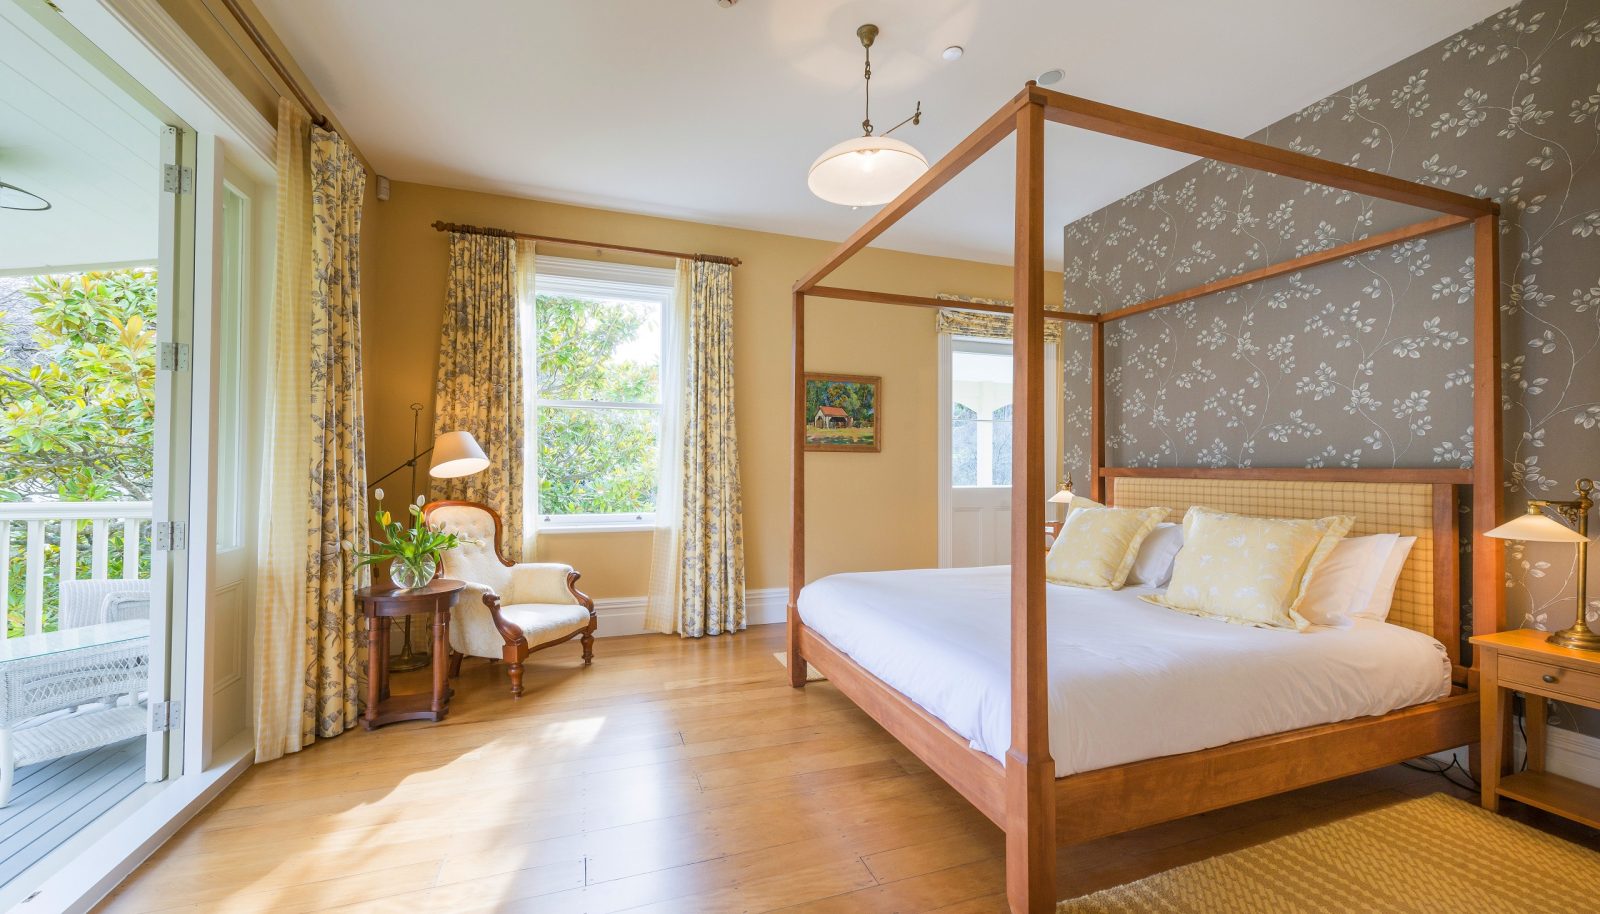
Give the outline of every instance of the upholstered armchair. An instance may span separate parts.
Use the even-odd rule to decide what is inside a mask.
[[[514,563],[505,559],[501,550],[501,521],[496,512],[482,504],[459,501],[439,501],[424,505],[424,519],[464,538],[463,545],[442,555],[441,575],[467,582],[450,619],[451,675],[458,676],[462,659],[467,656],[506,660],[513,698],[522,696],[523,663],[530,653],[579,637],[582,643],[584,665],[592,663],[596,617],[592,600],[575,586],[581,575],[568,565],[552,563]]]

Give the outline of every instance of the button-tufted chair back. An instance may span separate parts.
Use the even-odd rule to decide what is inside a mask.
[[[496,519],[490,511],[479,505],[446,503],[429,506],[427,521],[463,538],[463,545],[442,555],[442,576],[481,584],[502,595],[510,594],[514,571],[500,560],[497,539],[499,533]]]

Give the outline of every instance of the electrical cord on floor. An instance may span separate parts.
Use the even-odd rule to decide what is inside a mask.
[[[1411,761],[1402,762],[1403,766],[1416,770],[1440,775],[1453,785],[1463,790],[1474,791],[1479,790],[1479,783],[1459,761],[1458,757],[1453,752],[1450,761],[1447,765],[1432,757],[1425,757]],[[1449,773],[1453,770],[1458,770],[1469,783],[1465,784]]]

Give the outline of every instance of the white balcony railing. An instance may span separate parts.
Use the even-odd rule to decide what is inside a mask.
[[[116,533],[120,533],[121,579],[134,580],[149,576],[141,572],[141,555],[150,556],[151,503],[130,501],[102,502],[26,502],[0,503],[0,601],[9,612],[14,553],[14,534],[26,532],[20,538],[24,586],[22,594],[23,634],[36,634],[46,629],[45,607],[48,578],[53,578],[56,594],[62,581],[108,578],[112,543]],[[80,542],[87,523],[90,553],[87,574],[80,573]],[[47,564],[47,551],[55,546],[55,561]]]

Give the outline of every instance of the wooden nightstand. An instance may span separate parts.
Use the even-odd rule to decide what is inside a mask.
[[[1509,798],[1600,828],[1600,789],[1545,771],[1546,698],[1600,709],[1600,652],[1578,651],[1549,644],[1547,631],[1520,629],[1470,639],[1480,653],[1481,772],[1482,806],[1497,811],[1500,798]],[[1525,771],[1502,775],[1509,735],[1511,690],[1524,694],[1527,762]]]

